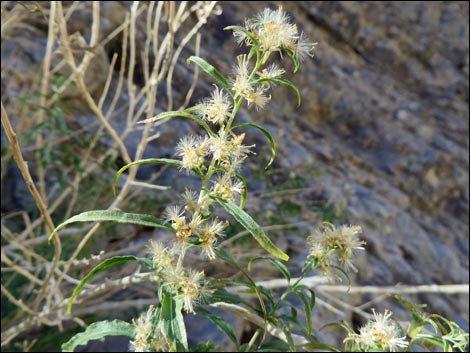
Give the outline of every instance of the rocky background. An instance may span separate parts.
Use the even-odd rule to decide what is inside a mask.
[[[286,74],[298,87],[302,95],[302,105],[296,109],[294,95],[282,87],[274,91],[272,101],[265,110],[243,109],[240,118],[262,124],[271,131],[278,145],[278,154],[272,170],[263,176],[262,165],[253,165],[246,173],[252,193],[247,205],[252,211],[277,213],[280,203],[288,201],[301,211],[301,215],[286,214],[284,222],[331,220],[335,223],[357,224],[363,226],[367,249],[359,258],[359,271],[353,282],[357,285],[389,286],[399,283],[406,285],[469,283],[469,2],[349,2],[293,1],[283,3],[285,9],[310,39],[318,43],[314,60],[304,60],[298,75]],[[276,8],[280,2],[248,2],[229,1],[220,3],[224,13],[210,19],[202,31],[201,56],[228,75],[236,53],[242,52],[234,43],[231,32],[221,30],[227,25],[243,23],[246,18],[266,7]],[[2,98],[14,96],[27,82],[15,80],[29,75],[3,77],[4,68],[9,65],[32,71],[40,64],[48,32],[39,25],[33,36],[30,29],[7,46],[2,43]],[[450,296],[429,294],[411,297],[414,301],[428,304],[427,311],[442,314],[468,330],[469,313],[468,294]],[[162,137],[149,147],[146,157],[169,157],[175,140],[190,127],[173,122],[162,129]],[[294,259],[294,269],[300,267],[305,255],[305,237],[308,226],[297,232],[284,232],[281,240]],[[2,178],[2,215],[16,209],[21,186],[12,178]],[[115,2],[103,8],[108,33],[119,24],[129,5],[125,2]],[[192,69],[183,60],[192,54],[189,49],[176,70],[174,89],[177,100],[179,83],[185,88]],[[193,98],[195,103],[209,92],[211,82],[201,74],[203,80]],[[395,301],[373,304],[379,310],[389,307],[406,317]],[[268,151],[262,136],[253,135],[252,141],[257,144],[259,156]],[[70,25],[77,30],[90,19],[85,14]],[[349,299],[354,306],[373,297],[359,296]],[[104,63],[118,45],[104,47]],[[90,118],[74,116],[84,126]],[[36,43],[35,47],[21,45],[22,41]],[[292,192],[271,192],[282,190],[285,185]],[[320,309],[318,322],[325,323]],[[2,129],[2,148],[6,145]],[[171,180],[170,173],[162,182]]]

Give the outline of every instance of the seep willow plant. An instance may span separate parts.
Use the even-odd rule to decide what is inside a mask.
[[[90,279],[110,267],[136,261],[149,270],[148,280],[158,281],[158,301],[131,323],[118,320],[96,322],[61,346],[64,351],[72,351],[79,345],[110,335],[129,336],[131,349],[135,351],[209,351],[218,347],[211,342],[202,342],[190,348],[183,313],[204,315],[228,336],[237,351],[289,351],[317,349],[336,351],[341,350],[320,342],[314,333],[310,314],[315,306],[315,291],[301,282],[313,270],[332,279],[341,279],[341,273],[349,280],[348,270],[357,271],[352,262],[355,250],[364,249],[365,242],[357,237],[363,230],[358,226],[335,226],[326,222],[308,238],[310,251],[299,277],[294,280],[284,262],[290,257],[276,246],[258,224],[244,209],[247,193],[247,185],[240,171],[253,146],[244,145],[245,129],[252,128],[259,130],[267,139],[271,148],[271,158],[266,168],[273,162],[276,151],[274,140],[268,130],[254,123],[243,123],[235,120],[242,103],[260,110],[271,100],[270,92],[276,85],[285,85],[295,93],[300,105],[300,93],[293,83],[283,77],[286,69],[269,63],[273,56],[279,54],[292,60],[294,73],[298,71],[302,59],[313,56],[314,43],[310,43],[281,7],[276,10],[266,9],[242,26],[229,26],[237,42],[250,48],[248,53],[237,56],[233,77],[227,80],[217,69],[200,57],[192,56],[186,62],[196,64],[216,82],[211,95],[196,106],[180,111],[165,112],[141,122],[147,124],[177,117],[191,119],[202,127],[205,135],[189,135],[182,138],[176,146],[177,159],[143,159],[128,164],[117,172],[112,183],[113,192],[121,174],[133,166],[149,163],[160,163],[178,167],[182,172],[200,177],[200,190],[186,189],[182,197],[184,204],[167,206],[164,219],[144,214],[135,214],[112,210],[100,210],[85,212],[70,218],[55,229],[49,239],[53,238],[60,229],[73,222],[96,222],[111,221],[160,228],[174,234],[174,241],[166,243],[151,240],[148,246],[150,258],[142,258],[135,256],[115,256],[104,261],[84,277],[71,296],[68,305],[68,313]],[[452,322],[444,322],[454,335],[446,338],[421,333],[425,326],[432,324],[437,334],[445,319],[439,318],[441,325],[421,315],[411,305],[416,322],[411,324],[413,335],[405,333],[391,318],[391,312],[376,313],[370,322],[357,333],[345,323],[339,324],[349,332],[344,342],[346,350],[409,350],[412,344],[427,342],[447,348],[464,348],[468,338]],[[215,214],[216,208],[222,208],[247,230],[269,255],[252,258],[245,270],[223,247],[221,241],[229,221],[219,219]],[[185,259],[189,249],[199,249],[202,257],[209,262],[217,258],[240,270],[244,279],[210,279],[204,273],[186,266]],[[287,280],[287,289],[280,295],[256,283],[249,273],[254,263],[260,261],[270,261]],[[258,326],[249,342],[241,343],[229,323],[209,310],[207,306],[220,308]],[[257,296],[257,306],[234,291],[227,290],[228,286],[237,286]],[[296,295],[303,310],[302,316],[286,298],[290,295]]]

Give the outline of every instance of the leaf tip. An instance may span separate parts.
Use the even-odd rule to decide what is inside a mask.
[[[49,245],[51,241],[54,237],[57,231],[55,229],[48,238],[48,243]]]
[[[284,261],[289,261],[289,257],[290,258],[288,255],[283,252],[282,251],[282,255],[279,255],[278,258]]]

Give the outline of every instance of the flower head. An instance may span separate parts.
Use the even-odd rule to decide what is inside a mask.
[[[182,163],[181,167],[185,170],[190,171],[194,168],[198,168],[204,163],[205,157],[207,153],[207,139],[202,137],[188,136],[184,136],[177,145],[176,149],[177,155],[182,157]]]
[[[178,240],[184,243],[190,237],[191,233],[191,227],[187,224],[186,219],[183,212],[180,207],[176,206],[172,206],[166,208],[167,219],[172,225],[176,231],[176,236]]]
[[[204,272],[198,272],[194,270],[190,269],[180,277],[178,283],[172,283],[179,290],[179,294],[177,296],[183,299],[184,310],[188,313],[195,313],[194,310],[193,304],[198,302],[198,301],[205,292],[204,284]]]
[[[238,180],[233,179],[229,174],[224,174],[217,179],[214,184],[212,190],[214,194],[232,202],[235,201],[236,194],[241,194],[244,189],[243,183]]]
[[[261,72],[257,72],[260,79],[266,79],[277,78],[281,76],[285,73],[285,69],[280,68],[275,64],[272,64],[266,68],[264,68]]]
[[[169,249],[160,242],[154,241],[155,240],[150,240],[148,248],[151,256],[152,257],[152,261],[155,267],[164,272],[173,270],[175,266],[175,253],[174,249]]]
[[[265,10],[256,16],[257,24],[253,29],[260,43],[260,50],[264,52],[280,51],[283,48],[293,49],[299,37],[297,26],[294,24],[290,23],[290,18],[283,10],[281,5],[278,10],[264,9]]]
[[[215,259],[214,247],[218,239],[218,237],[223,236],[223,231],[227,225],[226,223],[215,221],[211,221],[213,222],[207,224],[199,230],[198,236],[200,241],[198,245],[207,256],[211,260]]]
[[[155,337],[151,340],[152,332],[152,321],[154,316],[155,310],[154,306],[152,304],[147,311],[139,316],[138,320],[132,320],[135,327],[136,334],[133,341],[130,342],[130,348],[137,352],[143,352],[165,350],[167,345],[167,341],[158,329],[155,333]]]
[[[232,104],[230,100],[230,97],[216,86],[215,90],[212,93],[210,99],[206,99],[201,106],[198,113],[203,118],[213,123],[217,123],[222,124],[230,116]]]
[[[373,308],[373,318],[365,326],[361,328],[359,334],[350,333],[344,341],[352,341],[357,343],[365,351],[376,349],[384,350],[394,352],[398,350],[407,348],[409,343],[406,339],[406,336],[401,336],[401,329],[396,322],[391,319],[392,313],[391,311],[386,310],[384,314],[378,313],[377,314]]]
[[[318,271],[324,275],[331,276],[331,269],[338,266],[357,271],[356,267],[352,264],[353,250],[363,250],[365,242],[357,238],[357,234],[362,233],[362,228],[359,226],[348,226],[344,225],[338,228],[329,223],[325,223],[322,230],[316,229],[312,232],[314,233],[307,238],[308,243],[311,247],[309,257],[315,261]]]
[[[299,33],[297,26],[283,10],[281,5],[276,11],[268,8],[256,15],[255,18],[245,21],[244,28],[235,28],[233,34],[236,41],[240,44],[244,43],[248,46],[259,45],[259,50],[263,55],[263,64],[267,62],[268,58],[272,52],[279,52],[286,51],[289,56],[298,58],[300,60],[307,56],[313,57],[313,50],[316,43],[309,42],[303,33]]]

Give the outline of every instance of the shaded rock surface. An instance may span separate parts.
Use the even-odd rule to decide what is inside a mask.
[[[366,251],[359,259],[359,272],[353,282],[358,285],[392,285],[399,283],[408,285],[469,283],[469,108],[469,26],[468,22],[469,6],[467,2],[299,2],[285,2],[284,8],[311,40],[318,42],[315,59],[303,62],[298,76],[285,75],[298,86],[302,96],[302,105],[296,109],[293,93],[279,86],[273,93],[272,101],[265,110],[241,109],[240,118],[265,125],[273,134],[278,146],[278,155],[273,167],[289,171],[285,179],[301,176],[307,181],[301,201],[306,203],[320,196],[343,210],[342,222],[362,225],[367,243]],[[278,2],[230,2],[221,2],[223,14],[212,18],[203,29],[201,55],[228,76],[236,53],[242,52],[234,43],[230,32],[221,30],[227,25],[243,23],[245,19],[267,6],[276,9]],[[24,36],[2,47],[2,71],[6,64],[26,70],[39,67],[42,57],[38,48],[45,45],[47,32],[22,51],[17,49],[22,40],[33,41],[27,30]],[[439,313],[455,321],[468,331],[468,295],[441,296],[428,294],[415,297],[416,302],[428,302],[428,311]],[[190,130],[191,125],[178,125],[176,121],[162,128],[162,137],[150,145],[144,157],[170,157],[176,140]],[[294,268],[300,268],[306,253],[303,236],[288,233],[286,245],[294,260]],[[258,198],[268,186],[252,168],[247,173],[255,196],[248,200],[248,208],[255,209],[267,200]],[[175,98],[179,96],[178,86],[188,88],[192,70],[183,60],[193,54],[189,50],[182,58],[175,75]],[[102,11],[112,12],[105,24],[106,31],[111,32],[119,22],[119,8],[126,9],[126,3],[120,3]],[[6,83],[2,76],[2,95],[15,96],[28,81]],[[9,180],[8,192],[2,195],[2,213],[23,186],[12,186]],[[209,92],[211,81],[201,82],[194,98],[194,104]],[[263,137],[255,134],[247,137],[259,146],[265,145]],[[392,303],[374,305],[379,309],[390,307],[399,314],[401,310]],[[140,135],[137,131],[135,141],[126,141],[130,150],[135,150]],[[328,312],[317,316],[318,323],[326,323]],[[86,126],[89,116],[78,120],[78,124]],[[366,301],[367,297],[356,297],[357,304]],[[165,181],[172,180],[176,175],[168,174]],[[304,219],[300,216],[289,218],[294,221]],[[114,121],[115,127],[119,131],[119,121]]]

